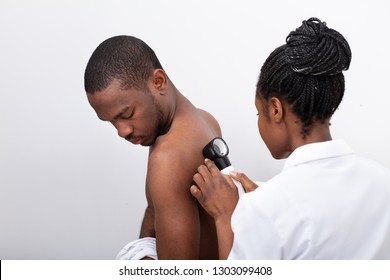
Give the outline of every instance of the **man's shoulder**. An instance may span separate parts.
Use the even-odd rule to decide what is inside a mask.
[[[181,144],[168,142],[169,143],[159,143],[159,146],[153,148],[150,152],[148,162],[146,185],[149,190],[154,194],[154,199],[159,199],[161,191],[165,192],[167,194],[175,193],[175,197],[178,195],[189,192],[189,187],[192,182],[192,176],[195,174],[196,168],[200,163],[202,155],[201,150],[197,151],[194,147],[189,147],[184,143]]]
[[[184,144],[177,141],[161,141],[157,143],[156,143],[152,149],[150,150],[149,157],[149,162],[153,163],[156,162],[162,163],[165,162],[176,161],[174,160],[183,156],[183,154],[182,145]]]
[[[195,159],[201,155],[201,149],[199,144],[193,142],[189,139],[184,136],[180,135],[176,137],[170,137],[167,135],[161,137],[150,150],[148,161],[148,169],[159,169],[157,170],[166,169],[183,169],[187,166],[191,164]]]
[[[188,110],[182,110],[176,113],[174,121],[171,128],[170,132],[184,136],[190,134],[201,133],[212,130],[216,133],[220,134],[221,130],[218,122],[214,116],[210,113],[200,108],[193,107]],[[185,132],[185,134],[182,133]]]

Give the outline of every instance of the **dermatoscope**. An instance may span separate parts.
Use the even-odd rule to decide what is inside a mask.
[[[203,149],[203,156],[213,161],[218,168],[223,174],[228,175],[231,171],[235,171],[228,157],[229,151],[228,145],[226,143],[221,137],[216,137],[207,144]],[[232,179],[238,189],[239,197],[243,193],[245,193],[243,186],[236,180]]]

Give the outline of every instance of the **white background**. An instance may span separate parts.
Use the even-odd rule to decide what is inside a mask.
[[[244,171],[255,180],[266,180],[279,172],[284,162],[272,158],[258,135],[254,96],[255,86],[261,65],[272,50],[283,43],[289,32],[299,26],[304,19],[314,16],[327,22],[328,26],[341,32],[349,41],[353,55],[350,71],[346,72],[346,91],[344,100],[332,121],[333,138],[344,138],[358,153],[373,158],[390,168],[389,135],[389,64],[389,25],[390,8],[387,0],[355,1],[329,0],[325,1],[303,0],[288,1],[170,0],[163,1],[131,0],[112,1],[82,0],[55,1],[0,0],[0,259],[112,259],[126,243],[138,237],[140,224],[146,204],[144,196],[144,184],[148,148],[133,146],[117,136],[114,128],[98,120],[88,103],[83,88],[84,69],[91,54],[98,44],[109,37],[121,34],[133,35],[142,39],[154,49],[167,73],[178,89],[196,105],[211,112],[219,121],[231,151],[230,158],[237,170]]]

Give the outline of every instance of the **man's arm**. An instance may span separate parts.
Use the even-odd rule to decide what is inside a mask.
[[[157,152],[150,155],[149,159],[147,179],[147,189],[149,190],[151,202],[154,210],[154,221],[157,246],[157,251],[159,259],[199,259],[200,234],[200,225],[198,209],[196,201],[191,195],[188,188],[192,183],[192,176],[194,172],[194,158],[187,154],[182,153],[175,148],[169,151]]]
[[[147,237],[156,237],[154,225],[155,222],[154,217],[154,212],[152,208],[148,205],[145,211],[144,217],[141,225],[140,236],[139,235],[140,238]]]
[[[154,220],[154,213],[152,208],[148,205],[145,211],[144,217],[141,226],[140,234],[139,236],[140,238],[149,237],[155,237]],[[148,257],[145,257],[141,260],[154,260],[154,258],[153,258],[146,256]]]

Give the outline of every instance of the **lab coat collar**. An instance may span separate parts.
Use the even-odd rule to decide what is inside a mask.
[[[351,147],[343,140],[332,140],[328,141],[308,144],[301,146],[294,150],[292,154],[288,157],[285,163],[283,170],[296,165],[316,160],[335,157],[342,156],[355,153],[354,152]]]

